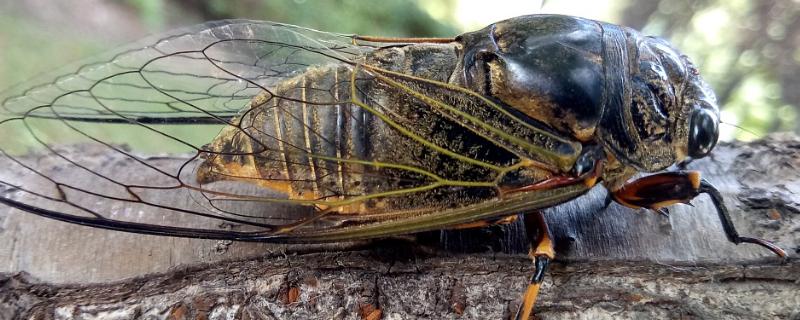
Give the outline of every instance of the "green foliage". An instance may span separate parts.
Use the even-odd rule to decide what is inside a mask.
[[[419,7],[416,0],[389,0],[375,1],[337,0],[285,0],[281,1],[267,0],[244,1],[204,0],[178,0],[174,1],[156,0],[127,0],[149,26],[155,26],[169,24],[164,20],[177,15],[196,14],[200,20],[213,20],[233,18],[242,18],[283,22],[331,32],[394,36],[452,36],[457,32],[451,22],[437,21]],[[442,3],[452,2],[448,0]]]
[[[125,2],[136,9],[143,24],[149,28],[157,30],[162,28],[166,24],[165,5],[163,0],[126,0]]]
[[[426,13],[419,9],[416,3],[408,0],[388,0],[372,2],[340,0],[332,1],[315,1],[309,0],[280,2],[263,0],[258,12],[269,20],[286,21],[322,30],[344,33],[352,33],[391,36],[451,36],[457,33],[453,27],[433,19]],[[237,12],[233,10],[234,16],[244,16],[247,12]]]
[[[90,55],[103,48],[100,43],[87,38],[77,42],[67,37],[54,37],[52,29],[44,28],[14,16],[0,13],[0,30],[8,30],[0,35],[0,92],[11,86],[16,85],[52,68],[57,68],[61,65]]]

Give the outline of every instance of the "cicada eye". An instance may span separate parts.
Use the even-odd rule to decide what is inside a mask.
[[[694,110],[690,122],[688,151],[690,156],[694,158],[701,158],[706,156],[713,148],[717,142],[719,135],[719,130],[718,125],[719,121],[717,115],[710,110],[698,108]]]

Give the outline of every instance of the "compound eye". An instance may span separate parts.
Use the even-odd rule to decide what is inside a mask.
[[[693,111],[692,117],[690,122],[689,141],[688,149],[689,155],[693,158],[701,158],[706,156],[713,148],[717,142],[719,135],[719,129],[718,127],[719,121],[716,114],[711,110],[698,108]]]

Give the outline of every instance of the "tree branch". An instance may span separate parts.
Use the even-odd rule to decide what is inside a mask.
[[[508,317],[515,309],[531,271],[531,263],[524,254],[489,252],[486,248],[510,252],[520,249],[519,226],[423,235],[418,242],[390,241],[310,247],[161,238],[96,230],[50,221],[1,207],[2,229],[0,236],[0,261],[4,261],[0,283],[0,318],[114,318],[307,319],[372,319],[380,313],[384,319],[435,318],[483,319]],[[546,214],[559,247],[559,256],[547,276],[535,311],[543,319],[620,318],[786,319],[799,316],[800,264],[795,262],[800,246],[800,137],[775,136],[761,142],[718,146],[712,158],[694,162],[689,169],[699,170],[721,189],[740,234],[774,240],[791,254],[789,262],[781,265],[767,250],[748,244],[736,246],[727,242],[709,200],[700,196],[691,207],[682,205],[671,208],[670,219],[647,212],[636,212],[614,204],[603,210],[604,191],[600,187],[582,198],[549,210]]]

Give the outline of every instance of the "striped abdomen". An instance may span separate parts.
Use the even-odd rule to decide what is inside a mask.
[[[378,80],[364,66],[341,63],[310,67],[302,74],[281,82],[252,100],[249,107],[206,148],[211,152],[198,172],[198,181],[205,183],[222,180],[244,180],[284,193],[293,199],[323,199],[333,201],[349,197],[428,187],[436,178],[465,181],[491,181],[496,173],[484,166],[454,160],[453,154],[495,165],[506,165],[514,161],[513,155],[436,111],[430,106],[407,92],[418,88],[401,89]],[[455,45],[416,45],[376,50],[368,55],[365,64],[447,84],[456,66],[457,56]],[[367,206],[413,207],[422,202],[428,203],[455,199],[441,199],[441,190],[415,190],[415,196],[400,203],[373,202]],[[476,195],[449,192],[446,197],[472,197]]]

